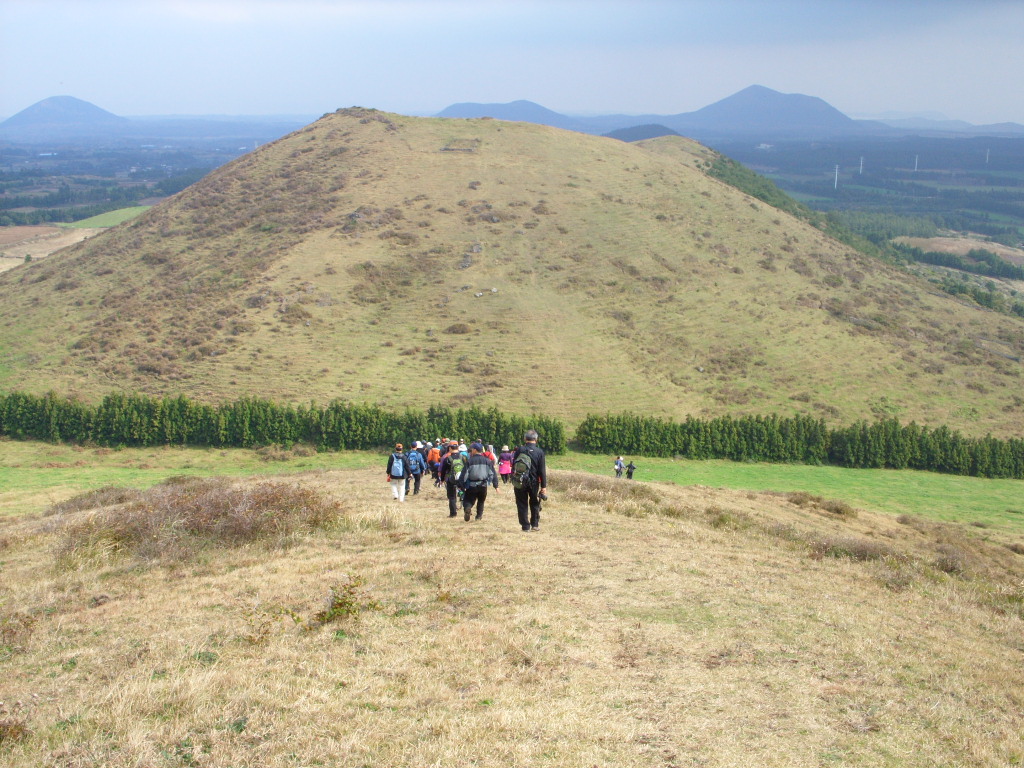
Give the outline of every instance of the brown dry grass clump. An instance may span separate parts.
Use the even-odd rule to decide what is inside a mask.
[[[337,523],[343,516],[342,505],[307,487],[275,481],[243,482],[222,478],[199,479],[182,477],[171,479],[143,493],[128,490],[102,489],[75,497],[51,509],[51,513],[66,515],[75,510],[97,510],[85,516],[73,517],[63,525],[58,551],[62,558],[78,558],[103,552],[126,553],[144,559],[181,558],[213,545],[237,545],[266,541],[280,546],[296,535],[328,527]]]
[[[1003,767],[1024,761],[1024,689],[1022,596],[1023,557],[959,532],[975,567],[955,575],[932,565],[944,529],[906,525],[861,508],[855,518],[796,504],[777,494],[680,488],[554,471],[539,533],[520,532],[508,488],[491,493],[483,521],[449,520],[443,494],[431,486],[402,505],[392,501],[379,471],[348,470],[294,477],[286,484],[333,508],[331,499],[344,498],[344,525],[301,525],[289,548],[253,547],[217,530],[260,482],[229,481],[172,484],[141,493],[139,500],[41,518],[0,522],[14,542],[3,554],[0,596],[4,690],[0,720],[15,722],[19,735],[0,744],[0,766],[393,766],[672,766],[812,768],[828,765],[917,768],[945,765]],[[183,541],[205,543],[189,557],[142,560],[128,547],[68,564],[69,552],[94,547],[87,522],[102,517],[105,530],[133,527],[144,506],[155,532],[207,521]],[[881,542],[890,553],[878,558],[815,556],[812,542],[829,537]],[[281,487],[267,492],[286,505],[295,497]]]

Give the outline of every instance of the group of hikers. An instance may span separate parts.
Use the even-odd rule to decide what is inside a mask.
[[[404,503],[407,493],[419,494],[424,476],[432,478],[434,486],[445,488],[448,501],[449,517],[456,518],[461,505],[465,521],[482,519],[489,486],[497,490],[500,484],[512,484],[520,526],[524,532],[539,530],[542,502],[547,499],[547,475],[545,454],[538,444],[539,434],[534,430],[526,430],[523,445],[511,450],[506,444],[496,456],[493,446],[476,439],[467,445],[465,440],[438,439],[435,443],[415,441],[407,452],[400,442],[389,456],[386,470],[394,499]]]

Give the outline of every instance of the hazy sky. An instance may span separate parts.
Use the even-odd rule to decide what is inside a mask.
[[[563,113],[672,114],[695,110],[753,84],[820,97],[852,117],[890,112],[934,112],[975,123],[1024,122],[1024,0],[0,0],[0,119],[53,95],[72,95],[120,115],[197,114],[319,114],[356,104],[409,114],[433,114],[456,102],[505,102],[526,98]]]

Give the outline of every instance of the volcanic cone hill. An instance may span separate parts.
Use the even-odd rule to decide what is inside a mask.
[[[1024,322],[953,299],[926,283],[845,247],[808,225],[705,175],[713,151],[674,135],[634,144],[524,123],[408,117],[357,108],[339,111],[231,163],[134,221],[50,257],[1,275],[0,388],[39,391],[51,389],[92,398],[115,387],[213,400],[251,394],[292,402],[341,398],[399,407],[473,403],[519,413],[541,411],[573,422],[589,412],[630,410],[674,417],[731,413],[810,413],[838,423],[887,414],[974,433],[1019,434],[1024,418],[1020,381]]]

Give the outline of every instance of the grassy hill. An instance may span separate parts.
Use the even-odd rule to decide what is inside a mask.
[[[36,264],[17,267],[0,276],[0,386],[96,396],[115,387],[216,399],[254,393],[292,402],[340,397],[392,406],[479,403],[523,414],[537,409],[572,422],[591,411],[630,410],[669,416],[805,411],[838,423],[887,414],[976,433],[1021,434],[1024,400],[1019,396],[1024,323],[948,297],[923,281],[850,250],[802,222],[706,175],[714,153],[678,136],[631,144],[523,123],[403,117],[360,108],[337,112],[224,167],[133,221]]]
[[[391,503],[379,469],[349,469],[256,480],[174,478],[145,491],[91,493],[53,506],[47,514],[0,519],[0,658],[6,681],[0,712],[0,765],[238,765],[667,766],[1008,766],[1024,762],[1021,555],[980,529],[886,516],[795,493],[744,492],[612,480],[576,472],[555,472],[539,533],[519,532],[508,490],[491,495],[483,521],[448,520],[440,492],[431,488],[404,504]]]

